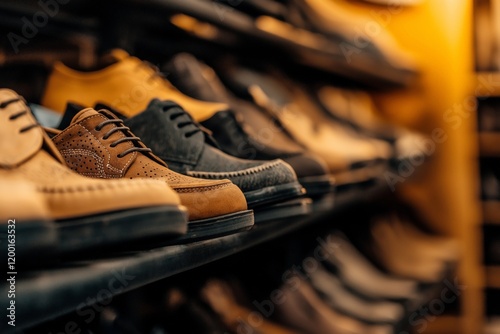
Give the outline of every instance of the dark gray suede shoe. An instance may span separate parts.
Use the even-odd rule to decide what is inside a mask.
[[[154,99],[149,104],[146,110],[131,118],[125,120],[124,124],[130,128],[159,157],[168,164],[169,168],[177,172],[194,177],[209,179],[229,179],[243,191],[249,208],[253,208],[300,197],[306,192],[298,181],[295,173],[291,166],[279,159],[270,161],[246,160],[233,157],[219,150],[216,143],[203,127],[197,124],[186,111],[174,102]],[[111,109],[103,105],[97,105],[96,108]],[[110,109],[118,115],[117,111]]]
[[[329,175],[329,171],[325,161],[318,156],[308,152],[300,145],[269,116],[266,111],[251,103],[237,97],[228,90],[218,77],[214,70],[191,55],[185,52],[174,57],[166,67],[166,73],[169,73],[169,78],[177,88],[186,94],[198,100],[224,103],[230,106],[230,110],[217,112],[211,117],[200,123],[211,130],[221,150],[230,155],[241,159],[264,160],[281,159],[290,165],[295,171],[299,181],[307,191],[307,197],[318,197],[332,192],[335,188],[333,177]]]

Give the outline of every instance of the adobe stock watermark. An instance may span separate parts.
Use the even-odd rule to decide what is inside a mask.
[[[69,4],[70,0],[39,0],[37,3],[40,9],[34,13],[32,17],[23,16],[21,19],[22,23],[20,34],[10,31],[7,36],[13,50],[17,55],[20,51],[20,47],[27,44],[38,35],[40,29],[44,28],[48,23],[50,18],[54,17],[59,13],[61,5]]]
[[[409,323],[412,333],[421,333],[425,331],[429,323],[435,321],[437,317],[445,312],[447,306],[456,301],[456,300],[467,287],[464,285],[459,285],[458,279],[456,277],[452,283],[447,279],[443,282],[445,286],[441,291],[439,296],[432,300],[424,306],[421,307],[409,316]],[[411,334],[407,331],[402,331],[396,334]]]

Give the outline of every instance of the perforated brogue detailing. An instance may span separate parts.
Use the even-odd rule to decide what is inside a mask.
[[[68,166],[73,170],[82,175],[97,178],[122,178],[138,154],[135,152],[123,157],[119,157],[122,152],[133,147],[132,142],[123,142],[116,146],[112,146],[112,142],[125,137],[122,133],[113,133],[109,138],[105,138],[105,133],[114,125],[110,125],[104,130],[96,130],[97,125],[108,119],[105,116],[96,113],[96,114],[70,126],[52,139],[63,156]]]
[[[226,181],[220,182],[216,182],[208,180],[199,179],[183,175],[172,171],[166,167],[160,165],[144,156],[139,156],[134,163],[125,177],[132,178],[148,178],[164,180],[168,184],[177,191],[181,189],[191,189],[194,191],[199,191],[219,188],[227,184],[232,184]]]
[[[133,168],[127,173],[126,177],[133,178],[152,178],[161,179],[165,181],[169,184],[188,183],[190,182],[182,175],[174,172],[165,167],[160,165],[154,161],[142,156],[139,156],[134,163]]]

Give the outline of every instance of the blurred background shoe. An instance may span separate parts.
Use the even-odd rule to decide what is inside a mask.
[[[294,141],[285,131],[275,124],[274,120],[262,109],[248,101],[238,98],[227,89],[220,80],[214,70],[191,55],[185,53],[175,56],[165,68],[172,82],[182,91],[188,95],[201,100],[225,103],[230,106],[231,110],[218,112],[201,124],[212,131],[212,135],[217,141],[222,150],[229,154],[239,158],[248,159],[266,160],[281,159],[291,165],[295,171],[299,181],[305,188],[309,197],[319,196],[333,191],[334,181],[328,174],[328,170],[324,161],[316,155],[306,152],[304,148]]]
[[[269,75],[242,67],[227,66],[223,75],[225,81],[230,88],[251,100],[265,110],[276,120],[278,124],[298,142],[310,151],[325,160],[330,173],[335,179],[338,186],[343,186],[366,182],[375,178],[385,170],[390,159],[392,150],[388,143],[361,135],[326,118],[304,93],[292,87],[287,87],[285,83]]]
[[[326,270],[338,277],[346,288],[372,300],[411,300],[417,298],[418,290],[418,281],[409,279],[405,279],[392,275],[383,272],[375,266],[353,246],[345,236],[336,233],[328,235],[327,239],[336,246],[337,251],[327,255],[325,253],[325,261],[322,263]]]
[[[404,317],[405,311],[402,305],[391,301],[369,300],[353,293],[347,289],[339,279],[327,271],[320,265],[315,271],[309,274],[309,280],[312,286],[318,293],[324,302],[337,311],[347,315],[364,323],[375,324],[384,324],[388,325],[398,323]]]
[[[298,334],[297,331],[290,329],[273,322],[252,310],[238,301],[237,293],[231,284],[220,279],[212,278],[207,281],[200,291],[201,299],[205,301],[218,316],[220,320],[224,323],[227,329],[232,333],[252,332],[258,334]]]
[[[78,70],[69,67],[60,62],[55,63],[47,81],[41,104],[53,110],[63,113],[68,102],[73,102],[87,107],[92,106],[99,102],[105,103],[111,107],[121,111],[125,116],[130,117],[135,115],[146,108],[151,100],[155,98],[166,100],[174,100],[186,110],[199,122],[212,116],[215,112],[228,109],[225,104],[198,101],[182,94],[175,88],[155,66],[130,55],[123,50],[115,49],[101,58],[94,69]]]
[[[281,323],[291,327],[302,333],[312,334],[319,333],[378,333],[391,333],[391,327],[384,325],[366,325],[356,320],[338,313],[322,301],[313,288],[306,280],[300,277],[294,277],[284,284],[280,289],[286,302],[279,305],[275,305],[275,314],[274,318]]]

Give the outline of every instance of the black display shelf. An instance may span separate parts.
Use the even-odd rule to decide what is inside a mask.
[[[332,224],[331,219],[323,219],[334,213],[350,206],[359,204],[384,192],[388,189],[384,182],[376,182],[368,186],[348,190],[336,195],[327,196],[312,203],[312,213],[302,216],[269,222],[261,225],[256,225],[251,230],[210,240],[181,245],[170,245],[142,251],[121,253],[112,257],[73,261],[59,267],[41,270],[19,271],[16,278],[16,328],[9,326],[5,316],[0,325],[0,333],[6,333],[21,330],[71,312],[81,310],[94,300],[102,304],[114,296],[226,257],[314,224],[325,222]],[[8,286],[3,283],[0,299],[0,307],[5,311],[8,305]]]

